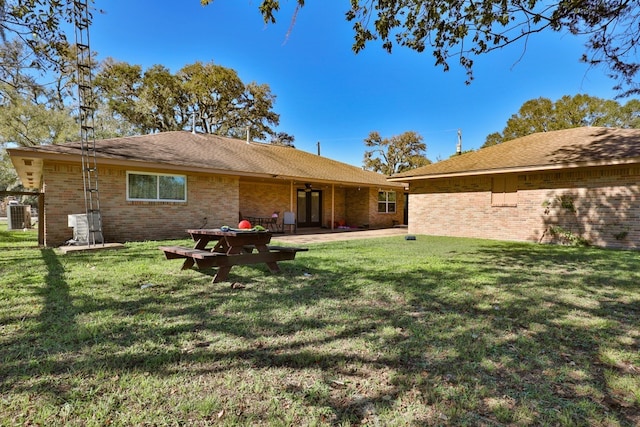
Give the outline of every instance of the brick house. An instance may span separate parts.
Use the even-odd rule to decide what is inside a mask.
[[[239,215],[265,217],[279,211],[280,219],[285,212],[295,212],[298,227],[334,227],[338,226],[384,228],[403,221],[404,191],[403,184],[387,182],[386,176],[293,148],[180,131],[148,135],[98,140],[96,146],[99,175],[99,196],[105,242],[153,240],[186,237],[185,229],[238,224]],[[84,191],[80,143],[6,149],[22,183],[28,189],[40,190],[44,195],[44,245],[59,246],[72,237],[67,215],[85,213]]]
[[[409,183],[408,232],[417,234],[439,235],[551,243],[587,242],[599,246],[636,249],[640,246],[640,129],[621,129],[590,127],[584,127],[534,134],[450,158],[450,159],[393,176],[389,181]]]

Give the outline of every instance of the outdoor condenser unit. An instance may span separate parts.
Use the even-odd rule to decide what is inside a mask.
[[[73,214],[68,216],[68,226],[73,228],[73,236],[74,244],[79,245],[86,245],[96,243],[103,243],[103,237],[101,232],[97,231],[93,232],[95,238],[89,239],[90,233],[90,229],[87,214]],[[99,219],[100,221],[99,213],[93,213],[94,229],[98,229]]]
[[[8,230],[18,230],[27,228],[31,228],[31,214],[30,209],[32,208],[28,205],[8,205],[7,208],[7,212]]]

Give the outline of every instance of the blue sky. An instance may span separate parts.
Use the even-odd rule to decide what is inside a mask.
[[[296,148],[315,153],[319,141],[322,155],[360,167],[365,149],[363,141],[371,131],[377,131],[385,138],[413,130],[422,135],[427,146],[427,157],[434,161],[447,158],[455,152],[458,128],[462,133],[463,149],[478,149],[489,133],[502,131],[508,119],[527,100],[544,97],[556,100],[562,96],[583,93],[612,100],[615,94],[611,89],[615,82],[607,78],[603,69],[590,69],[578,61],[583,49],[583,41],[567,34],[549,33],[475,59],[474,80],[470,86],[465,85],[465,71],[453,62],[449,73],[436,66],[430,51],[419,54],[398,46],[391,55],[381,49],[379,43],[372,43],[356,56],[351,49],[353,38],[351,24],[343,17],[349,6],[349,0],[308,0],[291,28],[295,0],[282,0],[277,25],[265,25],[258,10],[259,0],[217,0],[205,8],[196,0],[95,0],[95,7],[104,10],[104,14],[96,13],[90,36],[91,48],[98,53],[98,61],[109,57],[147,68],[155,64],[162,64],[174,72],[195,61],[210,62],[234,69],[245,83],[253,81],[269,85],[276,98],[274,111],[280,115],[280,124],[276,130],[294,135]]]

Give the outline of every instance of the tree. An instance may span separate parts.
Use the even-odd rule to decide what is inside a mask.
[[[30,146],[57,143],[67,141],[77,135],[75,124],[70,108],[64,104],[69,99],[71,78],[69,74],[66,60],[61,58],[61,71],[53,76],[53,81],[48,84],[40,84],[34,75],[40,72],[34,67],[23,43],[13,40],[0,46],[0,55],[2,59],[0,67],[0,145],[11,143],[21,146]]]
[[[270,126],[279,124],[279,116],[272,111],[275,98],[268,85],[252,82],[246,85],[241,80],[235,70],[211,63],[205,64],[197,62],[181,69],[178,74],[182,81],[191,103],[193,110],[201,119],[201,125],[205,133],[209,133],[238,138],[243,138],[248,131],[253,139],[263,140],[273,132]]]
[[[122,62],[116,62],[108,57],[101,65],[93,81],[98,102],[107,107],[110,117],[123,122],[131,123],[137,131],[148,134],[153,127],[153,123],[146,107],[142,107],[143,103],[140,98],[142,82],[142,68],[138,65],[132,65]]]
[[[279,132],[271,136],[270,144],[274,145],[285,146],[295,148],[294,144],[295,138],[293,135],[288,134],[285,132]]]
[[[103,64],[94,81],[98,94],[114,116],[130,123],[142,133],[185,129],[194,127],[203,132],[244,139],[248,129],[253,138],[261,140],[273,133],[270,126],[279,124],[279,116],[272,111],[275,100],[268,85],[261,85],[253,82],[245,85],[234,70],[210,63],[206,64],[199,62],[185,66],[174,75],[164,66],[155,65],[143,73],[141,67],[109,59]]]
[[[18,40],[12,40],[0,45],[0,147],[11,146],[33,146],[45,144],[53,144],[70,140],[77,137],[78,131],[71,109],[66,105],[70,96],[70,87],[72,79],[67,66],[67,57],[61,57],[59,73],[47,76],[47,83],[40,83],[43,76],[40,69],[33,64],[27,47]],[[19,182],[12,164],[9,160],[5,150],[2,150],[2,159],[0,163],[0,189],[19,189]]]
[[[47,144],[53,144],[67,141],[71,139],[71,135],[77,135],[77,127],[68,110],[49,109],[46,105],[34,103],[16,94],[10,97],[8,104],[0,106],[0,144],[14,143],[20,146],[33,146]]]
[[[397,136],[383,139],[378,132],[373,131],[364,141],[365,146],[373,149],[364,152],[363,169],[382,173],[389,176],[394,174],[426,165],[431,163],[425,154],[427,148],[421,136],[415,132],[409,131]]]
[[[128,121],[120,118],[111,111],[106,104],[106,101],[99,99],[95,105],[95,110],[93,115],[94,119],[94,134],[96,139],[102,139],[127,136],[132,136],[138,134],[136,127]]]
[[[618,81],[613,88],[623,96],[640,93],[640,85],[635,80],[640,68],[636,49],[640,42],[640,12],[637,6],[637,0],[559,0],[550,3],[544,0],[370,0],[351,0],[351,8],[346,13],[346,20],[353,22],[354,34],[353,51],[360,52],[369,41],[380,40],[384,49],[390,52],[395,44],[421,52],[428,48],[432,50],[436,65],[442,66],[445,71],[449,70],[451,60],[455,58],[467,72],[467,84],[473,79],[473,57],[496,50],[517,42],[526,43],[529,37],[544,31],[567,32],[573,35],[586,37],[585,50],[580,60],[594,66],[602,65],[606,67],[611,78]],[[265,22],[276,22],[275,14],[280,8],[280,0],[262,0],[258,6]],[[296,13],[305,4],[305,0],[297,0]],[[204,6],[215,0],[200,0]]]
[[[10,160],[6,150],[0,150],[0,191],[11,190],[19,187],[20,183],[16,172]]]
[[[493,133],[487,136],[483,147],[494,145],[509,140],[535,133],[585,126],[596,126],[626,128],[640,128],[640,100],[635,99],[628,101],[624,106],[613,100],[607,100],[582,94],[571,97],[567,95],[554,102],[546,98],[541,98],[530,100],[524,103],[518,112],[510,117],[502,133]]]
[[[73,23],[77,13],[73,0],[0,0],[0,37],[1,41],[14,40],[20,41],[25,47],[32,62],[32,66],[41,70],[52,69],[57,72],[64,68],[65,63],[64,56],[68,53],[69,45],[65,32],[65,25]],[[93,15],[89,14],[88,18],[90,23]],[[87,0],[89,5],[94,2]]]

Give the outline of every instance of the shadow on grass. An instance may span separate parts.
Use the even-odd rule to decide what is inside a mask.
[[[137,291],[147,278],[144,272],[134,276],[139,281],[128,286],[113,283],[109,275],[93,275],[91,286],[106,286],[117,295],[70,290],[63,264],[53,250],[40,251],[47,270],[45,287],[38,291],[44,302],[36,335],[30,338],[31,356],[25,360],[19,351],[3,350],[3,392],[32,389],[64,401],[68,392],[51,374],[76,374],[83,378],[98,370],[116,375],[124,371],[147,372],[156,375],[214,375],[230,371],[287,369],[294,377],[277,385],[281,392],[319,408],[331,408],[333,424],[376,422],[377,417],[409,398],[447,414],[440,423],[522,423],[525,411],[531,424],[588,424],[593,417],[614,413],[622,425],[633,425],[638,419],[638,406],[613,393],[602,371],[618,367],[606,365],[601,353],[603,347],[624,351],[638,351],[637,336],[632,334],[640,319],[640,301],[629,297],[629,290],[637,290],[637,275],[630,273],[610,277],[612,271],[636,272],[640,266],[636,257],[616,257],[612,251],[582,250],[533,245],[491,244],[451,250],[443,264],[433,264],[425,252],[415,252],[411,264],[400,259],[379,265],[365,253],[350,254],[368,261],[366,268],[350,259],[348,247],[343,258],[328,258],[313,250],[293,263],[282,263],[283,274],[262,279],[269,270],[261,266],[232,269],[231,281],[248,276],[267,284],[233,292],[227,284],[209,284],[211,276],[171,276],[154,293]],[[155,250],[143,250],[130,254],[125,251],[101,253],[100,260],[112,264],[162,259]],[[326,391],[318,394],[295,378],[295,372],[320,370]],[[111,313],[112,319],[97,325],[78,325],[77,316]],[[91,266],[98,256],[90,254],[71,257],[73,264]],[[434,422],[426,414],[412,422]],[[25,383],[18,380],[26,376],[43,380]],[[178,263],[166,264],[166,270],[179,269]],[[21,347],[21,337],[13,341],[15,348]]]

